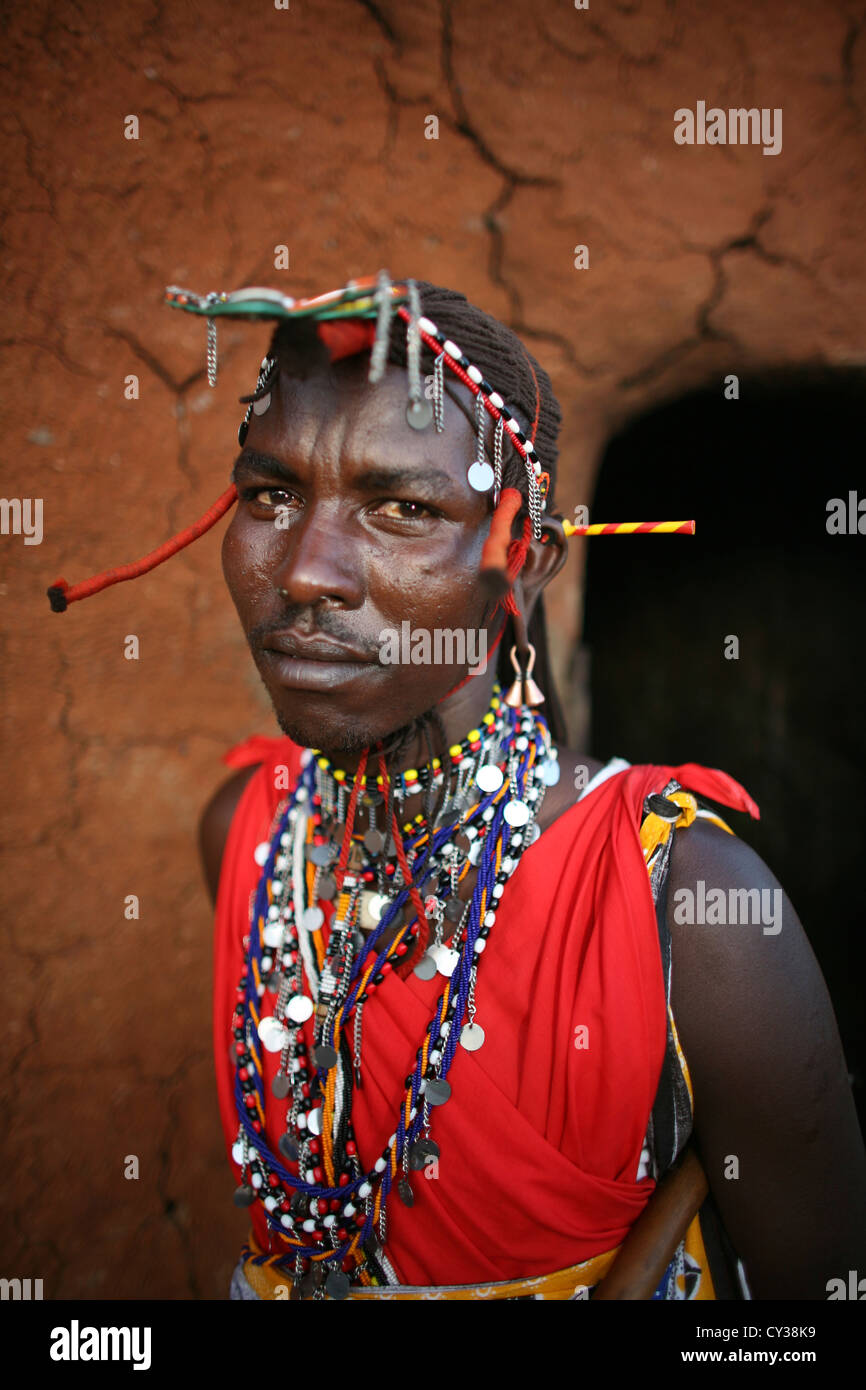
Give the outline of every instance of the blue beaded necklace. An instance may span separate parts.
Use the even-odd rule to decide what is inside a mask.
[[[233,1024],[236,1103],[240,1127],[232,1155],[242,1172],[235,1200],[240,1206],[262,1201],[271,1238],[286,1254],[249,1254],[254,1260],[275,1263],[293,1279],[293,1297],[346,1297],[353,1282],[397,1282],[385,1253],[387,1199],[394,1186],[405,1205],[415,1204],[409,1175],[439,1157],[439,1147],[430,1136],[431,1112],[452,1095],[448,1075],[460,1043],[470,1052],[484,1044],[484,1030],[474,1021],[476,976],[504,887],[526,847],[539,833],[535,820],[547,785],[559,778],[547,723],[535,707],[507,708],[499,764],[490,761],[495,738],[483,737],[472,790],[479,800],[451,825],[421,827],[402,842],[412,879],[391,884],[387,903],[367,936],[348,944],[364,879],[357,867],[344,878],[340,903],[332,918],[329,951],[342,930],[347,948],[342,956],[326,954],[316,980],[315,953],[300,940],[308,920],[299,850],[317,799],[317,763],[309,757],[294,790],[277,812],[251,909],[251,924]],[[423,979],[441,973],[445,982],[406,1082],[394,1132],[370,1167],[361,1162],[351,1120],[352,1093],[360,1083],[360,1026],[362,1009],[408,951],[410,939],[420,957],[414,968]],[[266,1102],[261,1048],[280,1053],[280,1068],[271,1086],[277,1098],[287,1100],[286,1131],[275,1155],[265,1133]],[[387,942],[388,931],[399,925],[413,888],[422,891],[436,926],[436,942],[420,955],[417,921]],[[470,900],[462,904],[456,888],[472,863],[478,870]],[[308,1054],[300,1025],[316,1013],[314,1056]],[[456,924],[450,949],[439,938],[445,915]],[[266,989],[277,995],[272,1015],[261,1011]],[[348,1023],[355,1023],[355,1059],[348,1044]],[[471,849],[462,857],[454,842],[461,834]]]

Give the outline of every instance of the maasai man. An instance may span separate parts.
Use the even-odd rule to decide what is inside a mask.
[[[250,739],[225,757],[237,769],[206,806],[200,829],[204,869],[216,903],[214,1037],[220,1107],[239,1205],[249,1207],[252,1227],[229,1291],[232,1298],[604,1298],[655,1201],[695,1148],[707,1177],[648,1286],[625,1297],[826,1299],[829,1281],[864,1266],[864,1154],[832,1007],[800,922],[772,873],[703,798],[758,815],[750,796],[725,772],[695,766],[604,764],[569,746],[548,663],[542,592],[565,562],[567,528],[553,503],[560,412],[547,376],[512,332],[451,291],[409,282],[398,295],[380,278],[374,306],[335,322],[317,310],[280,319],[248,406],[233,476],[239,499],[223,544],[223,572],[283,737]],[[173,291],[173,301],[202,312],[215,303]]]

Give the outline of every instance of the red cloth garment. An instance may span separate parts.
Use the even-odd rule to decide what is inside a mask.
[[[679,766],[630,766],[608,777],[555,821],[525,853],[505,889],[478,973],[477,1021],[486,1030],[486,1045],[472,1054],[459,1046],[449,1074],[452,1099],[433,1110],[431,1135],[442,1148],[436,1177],[412,1173],[416,1205],[408,1210],[393,1193],[388,1202],[387,1255],[402,1284],[467,1284],[546,1274],[610,1250],[620,1243],[655,1189],[652,1179],[635,1181],[648,1120],[659,1083],[666,1038],[665,995],[654,907],[639,838],[644,798],[674,778],[698,794],[757,816],[757,807],[742,787],[725,773],[691,764]],[[264,762],[245,787],[229,831],[220,880],[215,923],[214,1041],[219,1103],[228,1154],[237,1136],[231,1022],[250,908],[260,871],[253,858],[256,845],[269,837],[277,805],[286,795],[285,767],[294,786],[301,752],[289,739],[258,739],[241,746],[242,766],[252,745]],[[353,1119],[362,1165],[371,1167],[395,1131],[405,1081],[444,981],[391,974],[364,1008],[362,1089],[354,1094]],[[288,1102],[274,1100],[269,1089],[279,1058],[263,1050],[269,1148],[276,1153]],[[261,1249],[286,1248],[269,1232],[258,1200],[249,1211]],[[272,1012],[274,996],[265,994],[261,1010]],[[304,1025],[305,1042],[312,1046],[311,1021]]]

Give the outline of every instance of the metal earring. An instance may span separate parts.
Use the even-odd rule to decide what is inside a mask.
[[[542,704],[545,698],[532,676],[536,653],[533,644],[528,643],[525,651],[521,652],[521,659],[517,658],[517,646],[512,646],[510,656],[516,677],[505,697],[505,703],[511,707],[518,707],[522,705],[535,706]]]

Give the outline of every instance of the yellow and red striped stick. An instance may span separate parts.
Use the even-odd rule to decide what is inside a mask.
[[[675,533],[695,534],[695,520],[685,521],[643,522],[623,523],[598,523],[582,526],[575,526],[567,520],[563,520],[563,529],[566,537],[623,534]]]

